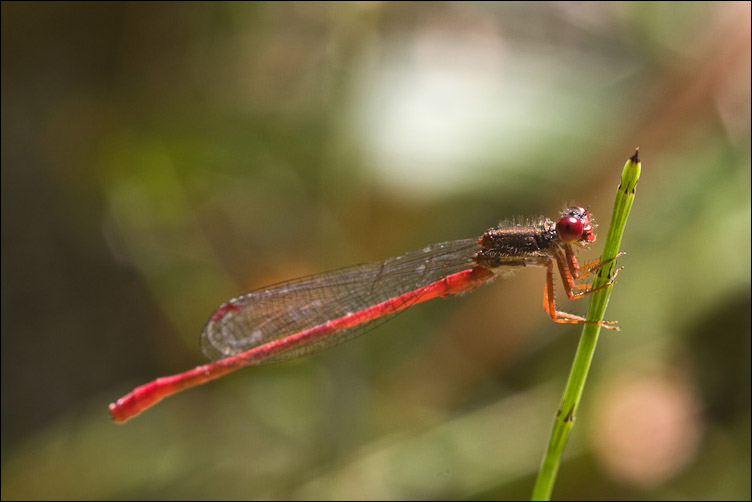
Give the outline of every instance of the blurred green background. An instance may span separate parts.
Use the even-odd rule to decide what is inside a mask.
[[[529,497],[578,339],[579,328],[553,324],[542,310],[543,269],[527,270],[461,297],[424,303],[360,339],[312,357],[243,371],[171,398],[121,427],[110,422],[106,405],[139,384],[204,363],[197,336],[217,304],[248,290],[305,274],[395,256],[425,244],[479,235],[505,217],[554,215],[568,203],[587,204],[605,233],[623,163],[639,145],[644,170],[622,248],[628,252],[606,318],[619,320],[623,332],[603,334],[554,494],[555,499],[750,499],[750,6],[749,2],[637,3],[385,3],[2,3],[2,499],[508,499]],[[583,314],[587,303],[561,301],[562,309]],[[595,259],[604,239],[581,257]]]

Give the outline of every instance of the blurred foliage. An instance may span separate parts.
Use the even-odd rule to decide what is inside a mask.
[[[606,317],[620,320],[621,334],[602,336],[580,414],[553,497],[559,499],[750,499],[750,8],[747,2],[526,3],[308,3],[2,3],[2,499],[361,499],[528,498],[577,341],[578,328],[551,324],[541,307],[543,270],[526,271],[465,296],[422,304],[363,338],[315,357],[247,370],[172,398],[121,427],[109,422],[106,405],[136,385],[201,364],[197,338],[207,317],[220,302],[253,288],[325,269],[394,256],[424,244],[479,235],[502,218],[555,213],[567,203],[587,204],[605,228],[624,160],[639,146],[644,170],[623,246],[628,253]],[[585,306],[562,302],[567,311],[582,312]]]

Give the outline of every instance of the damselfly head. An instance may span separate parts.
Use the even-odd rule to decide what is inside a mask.
[[[588,243],[594,242],[596,238],[588,211],[584,208],[579,206],[570,206],[561,213],[561,217],[556,221],[556,232],[559,239],[563,242],[569,244],[577,242]]]

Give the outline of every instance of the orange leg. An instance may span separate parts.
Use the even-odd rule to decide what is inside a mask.
[[[615,257],[605,262],[601,262],[597,260],[581,268],[577,264],[574,254],[570,247],[566,245],[566,255],[562,254],[560,250],[555,251],[555,255],[559,271],[562,278],[565,290],[569,299],[577,299],[613,284],[617,275],[623,267],[618,268],[607,283],[597,288],[593,289],[591,284],[576,284],[575,280],[582,278],[610,263],[625,253],[620,253]],[[587,290],[576,294],[572,291],[576,289],[581,290]],[[579,274],[577,273],[585,269],[584,273]]]
[[[544,309],[550,316],[553,321],[559,323],[582,324],[598,324],[605,328],[619,331],[615,321],[588,321],[583,317],[557,310],[555,306],[553,277],[554,273],[554,263],[553,259],[548,259],[545,264],[547,269],[546,283],[544,291]],[[588,289],[582,293],[574,294],[572,290],[576,288],[581,289],[580,285],[574,283],[575,276],[567,265],[568,261],[560,252],[556,252],[556,258],[557,264],[564,283],[565,289],[569,298],[573,299],[577,299],[608,286],[612,285],[616,275],[606,284],[597,288],[592,288],[592,285],[581,286]],[[582,277],[601,267],[612,260],[602,264],[597,261],[595,267],[584,274],[578,276],[577,278]]]
[[[572,276],[572,282],[565,278],[564,281],[568,283],[572,289],[587,289],[591,285],[583,284],[574,284],[574,280],[580,279],[600,269],[604,266],[621,256],[627,253],[621,252],[609,260],[602,263],[600,259],[594,260],[587,264],[582,266],[577,262],[577,258],[572,250],[572,246],[565,246],[564,251],[567,258],[559,257],[560,253],[556,253],[560,271],[564,266]],[[616,270],[611,280],[614,280],[621,269],[621,267]],[[562,279],[564,275],[562,270]]]
[[[570,299],[580,298],[589,292],[591,284],[577,284],[574,282],[600,269],[626,253],[621,251],[613,258],[601,263],[600,259],[595,260],[585,265],[580,266],[570,244],[564,247],[564,254],[559,250],[555,250],[555,255],[561,276],[564,282],[567,293]],[[615,278],[623,267],[619,267],[615,272],[609,283],[601,287],[605,287],[613,283]],[[584,289],[589,290],[581,294],[573,295],[570,291],[574,289]]]

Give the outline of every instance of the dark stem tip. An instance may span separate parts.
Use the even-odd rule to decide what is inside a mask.
[[[637,147],[634,154],[629,160],[630,160],[635,163],[639,163],[640,162],[639,155],[639,147]]]

